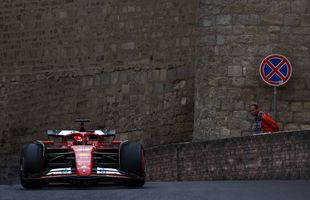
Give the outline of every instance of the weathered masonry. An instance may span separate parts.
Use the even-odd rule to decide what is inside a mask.
[[[207,1],[200,1],[198,26],[199,34],[198,49],[197,53],[198,61],[196,68],[195,85],[195,120],[194,138],[201,140],[250,135],[251,124],[249,120],[247,111],[249,103],[256,102],[267,112],[271,112],[273,88],[265,84],[259,76],[258,69],[261,61],[269,54],[278,53],[282,54],[289,58],[293,67],[293,75],[288,83],[278,88],[278,120],[282,130],[299,129],[309,129],[310,119],[310,40],[310,2],[306,0],[297,0],[289,1],[275,0],[271,1],[263,0],[244,0],[237,1],[233,0]]]
[[[179,180],[251,180],[274,179],[310,179],[310,162],[309,158],[310,154],[310,130],[306,131],[296,131],[256,136],[248,136],[189,143],[181,143],[158,146],[147,149],[146,153],[149,160],[148,169],[148,175],[150,180],[168,180],[172,181]]]
[[[251,120],[247,112],[248,103],[258,102],[266,112],[271,112],[272,89],[261,81],[258,72],[259,63],[267,54],[280,53],[289,58],[293,67],[293,76],[287,84],[279,88],[278,105],[278,120],[282,130],[297,130],[310,128],[310,4],[308,0],[134,0],[127,1],[115,0],[93,0],[89,1],[77,0],[7,0],[0,3],[0,143],[0,181],[15,180],[20,148],[22,144],[37,139],[43,138],[46,129],[56,128],[60,129],[77,128],[73,121],[76,117],[89,117],[92,121],[89,127],[104,128],[116,128],[121,139],[140,141],[147,147],[183,142],[205,141],[250,135]]]

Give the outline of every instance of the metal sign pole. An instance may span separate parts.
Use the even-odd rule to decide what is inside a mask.
[[[292,67],[288,59],[282,55],[278,54],[272,54],[263,59],[263,60],[260,65],[259,70],[260,75],[263,81],[269,85],[274,87],[273,98],[273,117],[276,122],[277,119],[277,86],[280,86],[286,83],[290,78],[292,74]]]
[[[276,116],[277,110],[277,87],[274,87],[273,96],[273,117],[275,121],[277,121],[276,117],[278,116]]]

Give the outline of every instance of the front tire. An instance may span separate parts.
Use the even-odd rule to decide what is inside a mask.
[[[122,145],[120,157],[121,155],[120,162],[121,166],[120,167],[122,171],[130,173],[135,174],[141,178],[137,180],[129,180],[125,182],[124,183],[125,186],[132,187],[142,187],[145,183],[145,163],[144,150],[141,144],[135,143],[126,143]]]
[[[20,178],[21,184],[23,187],[27,189],[38,188],[42,187],[42,181],[37,179],[31,179],[32,174],[33,175],[42,173],[44,169],[44,165],[43,146],[38,144],[27,144],[23,146],[21,158],[21,167]]]

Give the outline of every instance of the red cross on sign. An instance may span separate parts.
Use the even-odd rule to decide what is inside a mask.
[[[281,55],[277,54],[273,54],[268,56],[261,62],[261,63],[259,71],[263,81],[272,86],[280,86],[286,83],[290,78],[292,74],[292,67],[290,63],[287,58]]]

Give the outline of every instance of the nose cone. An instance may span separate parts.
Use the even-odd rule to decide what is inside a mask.
[[[94,147],[93,146],[89,146],[79,145],[77,146],[72,146],[73,149],[75,153],[75,154],[76,174],[79,176],[90,176],[92,173],[92,169],[93,151]]]

